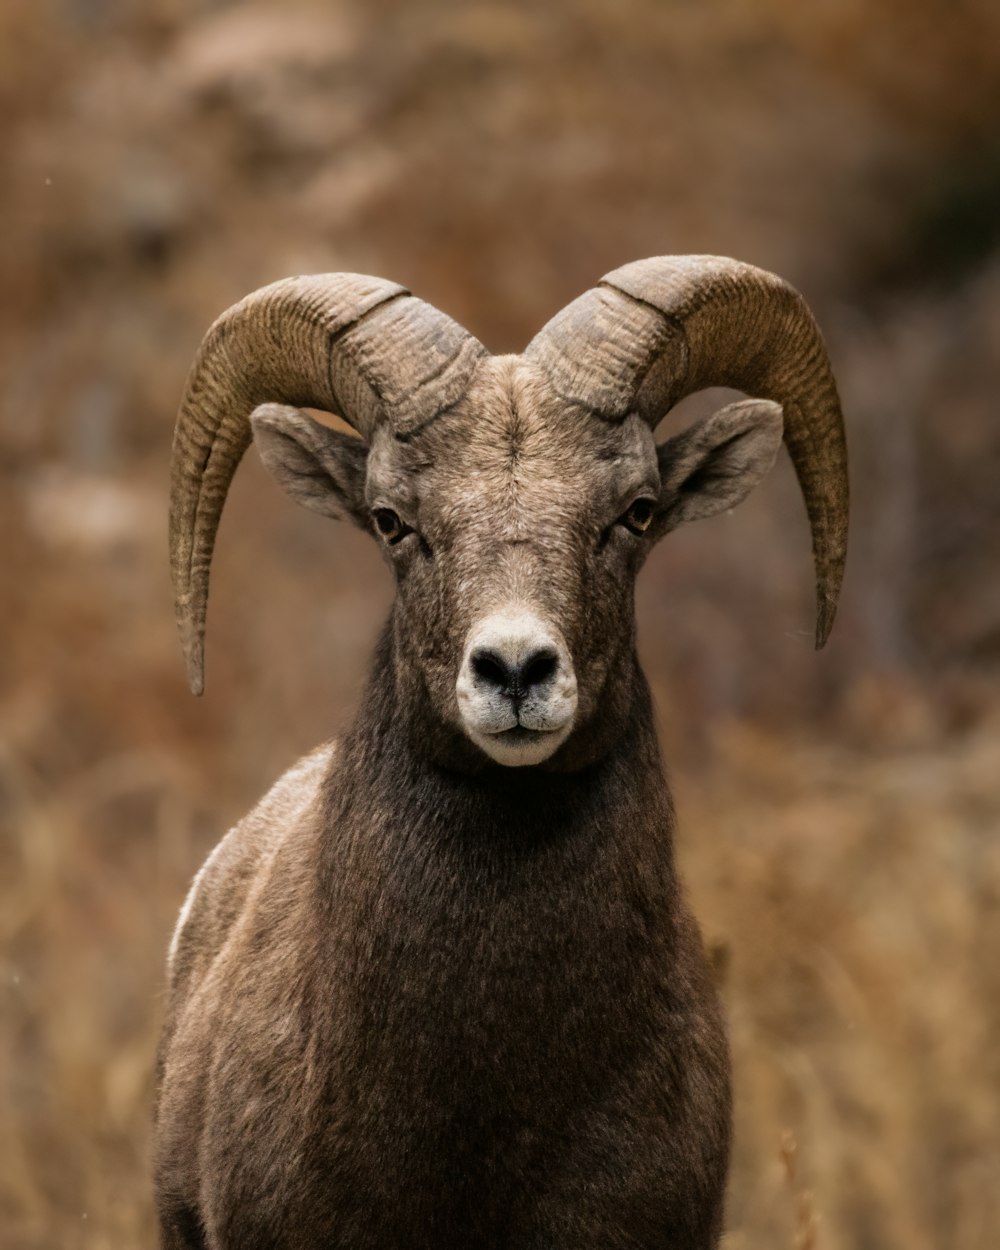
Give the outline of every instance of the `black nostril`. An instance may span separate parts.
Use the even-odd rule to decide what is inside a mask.
[[[471,658],[472,667],[477,676],[489,684],[503,690],[509,690],[513,683],[514,676],[503,661],[496,653],[485,649],[476,651]]]
[[[477,678],[496,690],[516,700],[523,698],[534,688],[542,685],[552,677],[558,668],[558,655],[552,648],[542,648],[532,653],[521,664],[508,664],[499,652],[484,648],[475,650],[470,659],[471,666]]]
[[[539,651],[528,657],[521,667],[516,679],[518,686],[522,692],[526,692],[532,688],[542,684],[552,677],[556,670],[558,663],[558,657],[554,651],[546,649]]]

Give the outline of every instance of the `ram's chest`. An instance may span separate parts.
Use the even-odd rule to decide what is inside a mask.
[[[418,888],[383,877],[330,937],[329,967],[342,1013],[333,1027],[350,1032],[350,1050],[367,1081],[383,1081],[389,1096],[401,1101],[412,1090],[424,1105],[461,1101],[467,1110],[479,1101],[492,1108],[534,1108],[589,1079],[592,1073],[623,1062],[636,1044],[640,1018],[657,1011],[657,986],[670,980],[674,921],[668,897],[637,888],[634,872],[626,875],[599,861],[556,871],[515,871],[490,879],[483,872],[472,885],[441,872]]]
[[[499,975],[501,963],[466,949],[464,962],[444,963],[445,946],[428,945],[422,977],[390,942],[380,956],[376,942],[371,967],[381,967],[364,1002],[341,996],[337,1013],[305,1011],[294,1023],[273,1017],[271,1062],[259,1064],[261,1007],[248,992],[246,1019],[257,1021],[251,1045],[242,1046],[239,1012],[215,1061],[214,1078],[229,1088],[209,1101],[217,1120],[208,1127],[204,1162],[215,1178],[213,1207],[228,1222],[218,1244],[296,1247],[331,1245],[384,1250],[451,1247],[550,1246],[555,1229],[568,1229],[600,1192],[602,1216],[618,1236],[624,1228],[668,1227],[677,1192],[705,1182],[704,1158],[724,1161],[725,1103],[715,1096],[707,1106],[697,1106],[699,1077],[696,1037],[718,1023],[693,1002],[681,1016],[670,1008],[668,986],[638,988],[630,975],[609,987],[607,950],[587,968],[565,948],[552,948],[547,966],[533,943],[524,948],[532,974],[488,989],[480,977]],[[716,1032],[711,1049],[716,1070],[703,1084],[717,1092],[725,1050]],[[587,1240],[582,1229],[567,1244],[583,1247],[614,1243]],[[601,1226],[591,1210],[588,1235]],[[692,1161],[682,1154],[698,1146]]]
[[[679,1054],[705,1025],[704,1006],[689,997],[688,954],[674,950],[672,915],[607,876],[584,891],[512,883],[509,891],[424,894],[421,906],[407,906],[386,881],[366,898],[361,889],[305,957],[287,962],[289,935],[268,920],[245,930],[245,965],[256,973],[212,997],[222,1015],[201,1021],[208,1085],[200,1170],[214,1177],[208,1221],[219,1220],[219,1245],[397,1247],[422,1245],[414,1230],[428,1229],[428,1246],[531,1245],[525,1232],[543,1209],[580,1210],[579,1183],[604,1181],[627,1207],[630,1185],[652,1186],[662,1197],[691,1093],[675,1074],[693,1066]],[[277,1212],[295,1212],[296,1237],[270,1224]],[[643,1191],[642,1211],[662,1200]]]

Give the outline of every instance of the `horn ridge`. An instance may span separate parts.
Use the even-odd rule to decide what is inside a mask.
[[[527,349],[558,389],[580,396],[589,386],[599,408],[616,420],[635,410],[652,426],[685,395],[712,385],[729,386],[783,405],[786,441],[804,499],[812,531],[817,598],[816,646],[824,646],[834,619],[845,564],[849,506],[846,439],[837,389],[822,336],[802,295],[776,274],[722,256],[658,256],[628,264],[605,274],[597,285],[553,317]]]
[[[337,412],[368,441],[383,418],[409,427],[435,409],[457,400],[485,349],[456,323],[394,282],[358,274],[336,273],[290,277],[253,292],[226,311],[209,327],[189,372],[175,427],[171,465],[169,542],[176,615],[191,691],[199,695],[204,689],[204,638],[210,568],[217,530],[231,480],[251,440],[250,414],[262,403],[270,401]],[[421,361],[430,352],[442,382],[436,389],[420,374]]]

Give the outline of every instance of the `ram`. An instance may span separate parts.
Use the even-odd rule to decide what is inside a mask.
[[[846,556],[846,451],[838,397],[821,337],[800,295],[775,276],[729,259],[667,256],[624,265],[553,317],[520,356],[494,356],[449,318],[390,282],[349,274],[292,278],[257,291],[226,312],[207,334],[187,383],[174,438],[170,536],[178,615],[192,689],[201,692],[209,564],[227,488],[251,437],[275,478],[305,506],[371,530],[395,574],[396,596],[352,730],[295,766],[217,848],[196,878],[173,937],[159,1066],[155,1169],[162,1244],[168,1250],[617,1250],[709,1250],[720,1238],[730,1130],[729,1060],[723,1023],[699,937],[674,869],[672,807],[635,644],[633,580],[654,542],[677,525],[736,505],[770,468],[784,435],[811,518],[818,593],[817,645],[827,640]],[[713,384],[750,394],[657,446],[652,430],[680,397]],[[328,429],[298,410],[306,406],[341,414],[362,438]]]

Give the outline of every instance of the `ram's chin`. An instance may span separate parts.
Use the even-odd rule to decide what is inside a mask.
[[[572,724],[567,724],[559,729],[550,731],[536,730],[518,726],[499,733],[483,733],[467,728],[467,732],[472,741],[496,763],[509,767],[525,767],[539,764],[550,758],[569,735]]]

